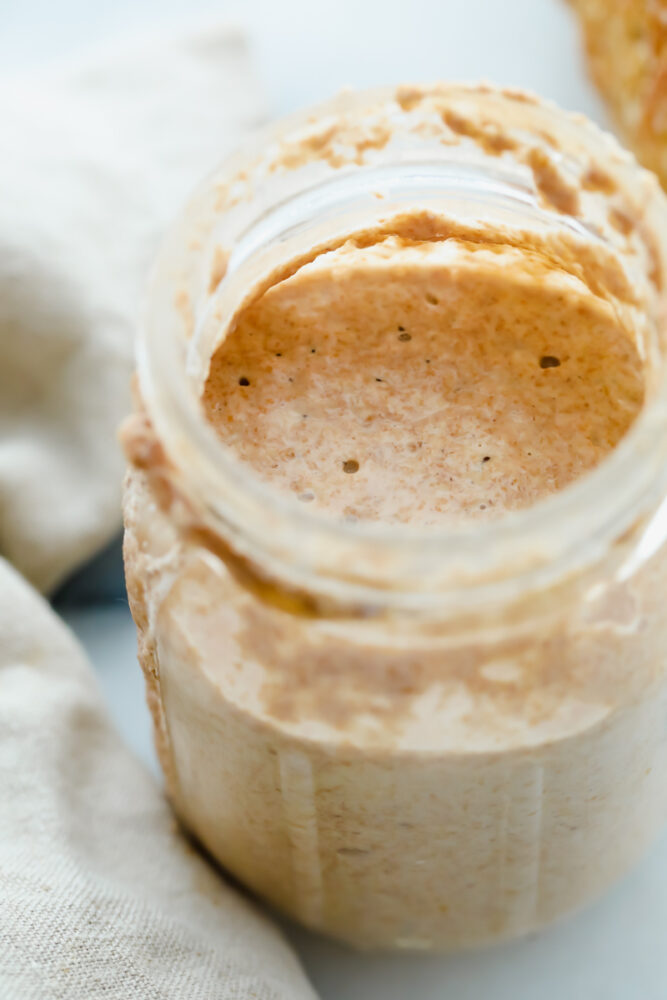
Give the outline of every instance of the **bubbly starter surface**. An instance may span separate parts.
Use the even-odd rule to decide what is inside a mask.
[[[509,247],[484,248],[455,238],[439,242],[408,242],[392,235],[362,249],[352,241],[321,255],[252,302],[214,355],[203,397],[207,414],[224,440],[266,480],[307,504],[346,518],[433,524],[444,518],[487,517],[527,505],[562,488],[596,464],[620,441],[644,401],[642,365],[634,344],[617,323],[611,309],[572,276]]]

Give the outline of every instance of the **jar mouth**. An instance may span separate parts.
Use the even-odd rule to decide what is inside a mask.
[[[165,243],[154,270],[138,350],[139,379],[146,406],[182,488],[208,528],[230,541],[241,557],[263,567],[265,573],[288,586],[321,592],[332,600],[372,607],[440,608],[487,603],[546,588],[595,564],[634,527],[650,519],[650,529],[644,533],[642,558],[647,558],[667,534],[667,512],[660,503],[667,487],[667,366],[661,363],[655,386],[630,430],[600,464],[557,493],[486,522],[460,520],[436,526],[341,520],[309,508],[267,484],[224,443],[204,417],[200,399],[206,364],[220,334],[262,283],[288,260],[298,259],[320,243],[329,246],[333,235],[342,240],[369,222],[369,212],[379,219],[415,207],[445,216],[474,217],[476,204],[500,227],[518,225],[528,217],[545,233],[566,231],[575,238],[603,246],[604,237],[595,221],[545,209],[528,179],[500,161],[471,156],[434,158],[432,149],[394,153],[383,160],[308,178],[285,196],[282,191],[235,218],[226,275],[199,311],[187,341],[174,322],[174,289],[185,279],[191,289],[199,283],[196,241],[209,238],[207,218],[219,180],[251,168],[259,149],[350,107],[392,101],[396,92],[385,90],[346,96],[266,130],[205,181]],[[654,182],[593,125],[567,117],[544,104],[533,105],[551,130],[565,125],[574,134],[573,146],[600,144],[615,155],[615,167],[629,185],[641,180],[648,192],[644,203],[655,213],[650,223],[661,250],[659,217],[667,218],[667,203]],[[451,86],[459,94],[484,96],[489,88]],[[185,260],[183,246],[195,246],[194,258]],[[382,208],[378,209],[377,191],[383,191]]]

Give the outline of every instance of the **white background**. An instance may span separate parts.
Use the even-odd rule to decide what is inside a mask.
[[[214,21],[233,21],[248,28],[257,66],[274,114],[284,113],[332,94],[343,86],[445,78],[487,79],[531,88],[572,109],[582,110],[604,123],[601,107],[582,71],[575,25],[562,0],[325,0],[217,0],[0,0],[0,68],[21,71],[85,53],[92,45]],[[482,954],[447,957],[362,957],[293,927],[287,929],[324,1000],[663,1000],[667,997],[667,842],[665,838],[642,866],[594,907],[563,925],[518,944]],[[71,611],[66,614],[89,650],[121,733],[155,771],[142,683],[136,662],[134,630],[123,600],[105,607]]]
[[[256,62],[274,113],[280,114],[330,96],[344,85],[360,86],[416,80],[485,78],[506,84],[527,86],[566,106],[600,117],[599,104],[582,73],[574,24],[564,0],[216,0],[0,0],[0,68],[20,69],[86,52],[91,43],[110,42],[130,36],[216,21],[229,21],[248,27]]]

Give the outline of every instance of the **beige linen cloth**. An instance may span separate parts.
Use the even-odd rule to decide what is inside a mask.
[[[115,441],[116,426],[128,407],[133,331],[146,269],[162,229],[197,178],[262,117],[242,38],[232,31],[215,29],[193,37],[136,48],[63,74],[4,86],[0,91],[0,549],[0,679],[0,999],[5,1000],[247,1000],[305,1000],[314,996],[297,961],[275,928],[192,849],[175,825],[160,789],[120,741],[107,719],[91,669],[78,643],[29,583],[47,590],[117,530],[123,461]]]

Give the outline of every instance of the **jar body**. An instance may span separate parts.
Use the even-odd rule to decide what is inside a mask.
[[[168,791],[179,816],[213,856],[263,898],[306,925],[363,948],[449,949],[487,944],[525,934],[586,903],[631,866],[654,837],[667,816],[667,670],[667,625],[662,606],[667,580],[667,555],[662,549],[630,581],[603,591],[595,602],[556,616],[550,629],[538,622],[488,642],[411,633],[367,635],[352,622],[326,623],[275,607],[250,593],[212,553],[187,544],[156,506],[146,477],[133,472],[126,496],[126,559],[129,590]]]
[[[602,135],[520,93],[446,86],[353,98],[285,128],[203,185],[158,260],[140,364],[143,415],[125,431],[131,466],[125,493],[125,569],[161,762],[177,814],[216,860],[261,896],[299,921],[362,948],[452,949],[502,941],[541,927],[592,898],[635,862],[667,818],[667,619],[662,608],[667,585],[667,388],[664,377],[665,203],[657,185]],[[201,374],[245,297],[286,264],[365,226],[386,234],[387,219],[415,206],[423,210],[418,241],[461,237],[484,252],[504,243],[559,264],[569,283],[585,284],[631,330],[646,362],[652,404],[600,470],[562,495],[496,529],[403,537],[398,527],[382,540],[370,528],[323,525],[255,487],[224,450],[201,414]]]

